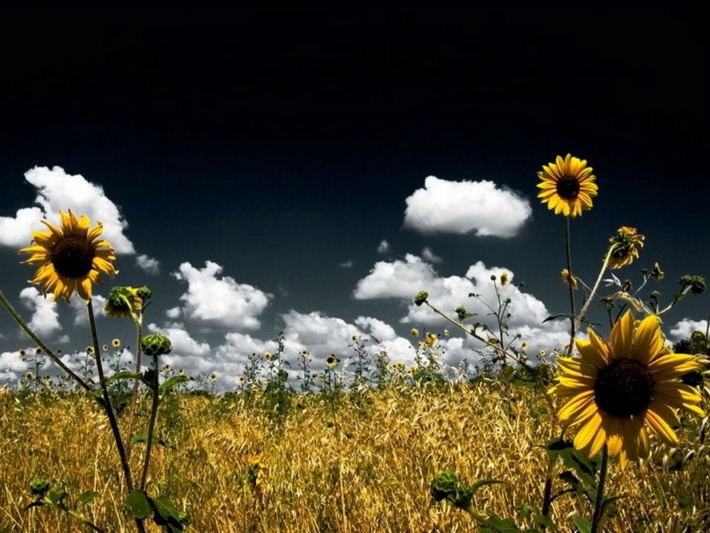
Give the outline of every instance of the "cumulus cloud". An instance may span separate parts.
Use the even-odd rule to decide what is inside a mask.
[[[388,242],[388,241],[383,239],[379,244],[377,248],[377,252],[381,254],[385,254],[389,252],[390,250],[390,246]]]
[[[27,325],[39,335],[50,337],[62,330],[56,305],[50,296],[46,298],[34,287],[27,287],[20,292],[20,298],[24,306],[33,312],[32,317]]]
[[[159,274],[160,268],[160,264],[158,260],[150,257],[144,254],[136,255],[136,265],[147,273],[150,274]]]
[[[192,356],[200,358],[204,358],[210,354],[211,350],[209,344],[205,342],[200,342],[192,338],[182,323],[170,323],[163,327],[151,323],[148,328],[151,332],[158,333],[166,336],[170,339],[172,346],[172,356]]]
[[[204,269],[196,269],[188,262],[181,264],[178,271],[172,274],[175,278],[188,284],[188,290],[179,298],[183,303],[180,312],[185,319],[199,322],[206,326],[211,326],[252,330],[260,328],[259,317],[268,305],[273,296],[247,284],[239,284],[230,276],[218,277],[224,267],[207,260]]]
[[[707,328],[707,320],[696,321],[688,318],[684,318],[675,324],[670,331],[670,335],[674,343],[686,339],[690,338],[693,332],[698,331],[705,332]]]
[[[462,234],[473,232],[476,236],[493,236],[507,238],[515,236],[532,212],[529,202],[511,190],[500,188],[492,181],[449,181],[430,176],[425,179],[424,188],[417,190],[406,199],[405,226],[424,233],[443,232]]]
[[[40,206],[19,209],[14,217],[0,217],[0,244],[13,247],[26,246],[30,242],[33,230],[47,230],[40,222],[44,218],[55,224],[60,224],[59,210],[67,211],[71,209],[76,215],[85,214],[91,219],[92,225],[101,220],[104,230],[102,237],[108,240],[114,247],[117,253],[130,254],[134,253],[133,243],[123,234],[128,225],[121,215],[118,206],[105,195],[103,188],[86,180],[83,176],[67,174],[61,167],[56,166],[51,169],[44,167],[36,167],[25,172],[25,179],[38,191],[34,202]]]
[[[488,267],[480,261],[470,267],[464,276],[440,277],[432,265],[415,255],[407,254],[403,260],[377,262],[369,274],[358,282],[353,294],[356,299],[364,300],[382,298],[400,299],[407,304],[407,314],[401,318],[401,323],[446,328],[446,321],[425,306],[416,306],[413,301],[415,294],[426,289],[432,302],[445,313],[452,317],[456,316],[455,309],[463,304],[469,313],[475,313],[475,320],[493,327],[497,326],[488,306],[496,310],[498,298],[491,276],[495,275],[499,281],[502,272],[507,272],[509,282],[503,287],[498,284],[501,299],[510,298],[509,310],[512,316],[509,322],[511,336],[520,333],[532,348],[549,349],[562,346],[569,341],[567,325],[561,321],[542,322],[550,315],[543,302],[531,294],[523,292],[513,285],[515,274],[509,269],[498,267]],[[478,298],[469,298],[470,293],[478,294]]]

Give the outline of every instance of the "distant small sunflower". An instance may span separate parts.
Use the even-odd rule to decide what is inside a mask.
[[[263,356],[265,360],[270,361],[273,359],[273,355],[272,353],[267,351],[268,352],[264,352]]]
[[[245,380],[244,376],[240,376],[237,378],[237,382],[239,385],[243,385],[244,384],[246,380]]]
[[[418,337],[419,335],[419,330],[416,328],[412,328],[411,331],[411,335],[414,337]]]
[[[397,361],[394,365],[395,370],[396,370],[399,372],[403,371],[405,368],[405,364],[401,361]]]
[[[636,228],[623,226],[617,230],[617,234],[609,239],[613,248],[607,265],[612,269],[618,269],[631,264],[639,255],[638,247],[643,247],[645,237],[637,233]]]
[[[104,344],[102,347],[102,351],[106,352],[107,350],[108,352],[109,346],[105,344]]]
[[[647,457],[649,453],[649,429],[663,442],[671,446],[678,446],[678,438],[673,428],[682,425],[676,410],[683,409],[703,417],[705,413],[697,404],[703,400],[698,390],[681,382],[679,378],[684,374],[702,368],[700,360],[692,355],[671,353],[665,346],[657,316],[651,314],[637,323],[629,311],[613,326],[608,343],[597,337],[592,328],[588,328],[589,340],[575,340],[581,358],[559,357],[557,361],[561,371],[556,384],[548,392],[565,401],[557,415],[562,427],[580,427],[574,439],[574,447],[593,457],[606,445],[610,457],[619,457],[622,469],[628,460]]]
[[[116,338],[112,340],[112,346],[115,348],[117,348],[121,346],[121,342],[120,339]]]
[[[179,376],[184,376],[185,372],[183,368],[179,368],[178,373]]]
[[[334,367],[338,364],[339,360],[335,354],[330,354],[326,359],[326,364],[329,368],[333,368]]]
[[[521,346],[521,350],[524,351],[526,351],[528,348],[528,344],[527,342],[523,342]]]
[[[28,380],[28,381],[33,379],[34,377],[33,373],[29,371],[25,373],[25,379]]]
[[[171,372],[172,368],[171,365],[166,363],[163,367],[163,371],[167,373]]]
[[[86,349],[86,353],[90,355],[93,355],[94,353],[94,348],[92,346],[88,346]]]
[[[20,348],[19,353],[20,358],[25,358],[27,354],[25,349],[21,349]]]
[[[542,203],[547,203],[550,210],[554,209],[555,214],[562,214],[567,217],[581,216],[583,210],[588,210],[592,208],[592,198],[597,196],[598,187],[595,182],[596,178],[592,173],[592,167],[587,167],[587,162],[568,154],[565,158],[557,155],[556,162],[543,165],[543,170],[538,172],[538,176],[542,181],[536,186],[541,189],[538,195]]]
[[[538,355],[541,357],[545,357],[546,355],[546,351],[544,349],[540,349],[542,350],[539,350]]]
[[[437,336],[431,332],[427,332],[426,337],[426,345],[432,348],[437,341]]]
[[[305,358],[309,357],[310,354],[309,353],[307,350],[302,350],[300,353],[301,357]]]
[[[217,377],[216,374],[211,374],[209,378],[209,379],[211,383],[215,383],[217,381]]]
[[[63,298],[68,302],[75,289],[83,300],[87,301],[91,299],[93,283],[100,283],[100,273],[113,277],[117,272],[112,264],[115,259],[113,247],[105,240],[97,240],[104,230],[101,223],[90,229],[90,220],[83,214],[79,219],[70,211],[66,214],[60,210],[61,228],[45,220],[41,221],[51,230],[46,232],[34,231],[32,241],[34,245],[20,250],[20,253],[32,254],[25,264],[40,265],[31,284],[44,284],[42,294],[53,293],[53,299]]]

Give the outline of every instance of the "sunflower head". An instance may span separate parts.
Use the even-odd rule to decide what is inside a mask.
[[[326,364],[328,368],[332,368],[336,366],[339,361],[339,360],[335,354],[330,354],[326,359]]]
[[[644,246],[644,236],[637,233],[636,228],[623,226],[617,230],[617,234],[610,238],[611,247],[609,259],[607,264],[612,269],[618,269],[631,264],[639,255],[638,249]]]
[[[567,217],[581,216],[583,210],[588,210],[592,208],[592,198],[597,196],[598,187],[595,182],[596,178],[592,173],[593,169],[586,166],[588,162],[568,154],[565,158],[557,155],[556,162],[543,165],[543,170],[538,172],[541,182],[536,185],[541,189],[538,195],[542,203],[547,203],[550,210],[554,209],[555,214],[562,214]]]
[[[141,348],[144,354],[151,356],[158,356],[168,354],[172,349],[172,344],[168,337],[158,333],[154,333],[146,336],[141,339]]]
[[[78,218],[69,210],[68,215],[60,210],[61,228],[45,220],[41,222],[50,230],[45,232],[33,231],[32,246],[21,249],[20,253],[32,254],[24,263],[32,265],[40,265],[34,279],[29,282],[37,285],[44,284],[43,294],[53,293],[54,299],[63,298],[68,302],[75,289],[83,300],[90,301],[92,293],[92,284],[100,282],[100,273],[113,277],[117,272],[112,264],[115,260],[114,249],[106,240],[98,240],[103,231],[102,225],[99,221],[95,227],[91,228],[89,219],[84,215]]]
[[[427,332],[426,337],[426,345],[430,347],[433,347],[437,341],[437,336],[431,332]]]
[[[608,341],[601,340],[592,329],[588,328],[589,340],[575,340],[581,358],[557,358],[561,372],[556,383],[548,392],[558,397],[564,402],[558,412],[558,417],[563,427],[578,427],[573,446],[593,458],[606,445],[610,457],[619,457],[622,469],[627,461],[647,457],[649,452],[649,430],[665,443],[674,446],[678,444],[678,438],[673,428],[681,425],[677,412],[681,408],[704,417],[704,411],[697,405],[701,400],[700,392],[678,380],[682,375],[700,368],[702,363],[693,355],[671,353],[665,346],[657,316],[651,314],[639,322],[635,321],[631,312],[627,312],[614,326]]]

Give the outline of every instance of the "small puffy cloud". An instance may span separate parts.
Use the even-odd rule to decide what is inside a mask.
[[[70,306],[74,314],[73,324],[77,326],[89,326],[89,322],[86,302],[77,296],[71,298],[70,302]],[[104,307],[106,298],[98,294],[92,294],[92,304],[96,318],[107,316],[104,311]]]
[[[383,239],[379,244],[377,248],[377,252],[381,254],[385,254],[389,252],[390,250],[390,246],[388,242],[388,241]]]
[[[377,262],[374,267],[366,277],[359,281],[354,292],[354,298],[363,300],[378,298],[394,298],[413,299],[417,292],[427,289],[435,280],[437,276],[432,266],[413,254],[407,254],[404,261],[398,260]]]
[[[57,332],[62,330],[56,305],[50,296],[46,298],[34,287],[27,287],[20,292],[20,298],[25,306],[33,312],[32,317],[27,325],[40,336],[52,336]]]
[[[60,223],[59,210],[66,212],[71,209],[76,215],[88,215],[93,226],[97,221],[102,221],[104,230],[102,236],[113,245],[117,253],[132,254],[134,250],[133,244],[123,233],[128,225],[121,215],[118,206],[105,196],[103,188],[86,180],[83,176],[67,174],[61,167],[56,166],[51,169],[44,167],[36,167],[25,172],[25,179],[37,189],[37,195],[34,202],[41,207],[20,208],[14,217],[0,217],[0,244],[14,247],[28,245],[32,237],[32,230],[47,230],[40,220],[45,219],[57,225]]]
[[[500,188],[492,181],[449,181],[430,176],[425,179],[424,188],[417,190],[406,199],[405,226],[424,233],[441,232],[464,234],[473,232],[476,236],[493,236],[507,238],[515,236],[532,212],[529,202],[511,190]]]
[[[159,274],[160,268],[160,264],[158,260],[150,257],[144,254],[136,255],[136,265],[147,273],[150,274]]]
[[[432,263],[442,263],[443,259],[440,257],[435,255],[431,249],[432,248],[426,247],[422,250],[422,256],[427,262]]]
[[[207,260],[204,269],[196,269],[188,262],[181,264],[178,271],[172,274],[175,278],[188,284],[188,290],[179,298],[183,303],[180,312],[185,319],[200,322],[204,325],[229,328],[240,328],[250,330],[258,329],[261,325],[258,318],[268,305],[273,296],[247,284],[239,284],[229,276],[219,277],[224,267]]]
[[[354,265],[354,261],[352,260],[346,260],[348,261],[341,262],[339,265],[339,267],[345,269],[349,269],[353,267]]]
[[[693,332],[698,331],[705,332],[707,328],[707,320],[696,321],[688,318],[684,318],[675,324],[670,331],[670,335],[674,343],[690,338]]]

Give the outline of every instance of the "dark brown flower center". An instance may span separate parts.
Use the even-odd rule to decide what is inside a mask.
[[[569,200],[573,200],[577,198],[580,190],[580,185],[578,179],[574,177],[565,175],[558,179],[556,183],[556,192],[562,199]]]
[[[629,417],[633,415],[640,415],[649,405],[653,392],[654,383],[652,377],[645,366],[633,359],[618,359],[600,371],[594,387],[596,405],[610,415],[618,417]]]
[[[95,250],[85,238],[77,236],[70,236],[59,240],[52,249],[51,260],[55,269],[59,275],[72,279],[77,279],[87,275],[91,270],[95,254]]]

